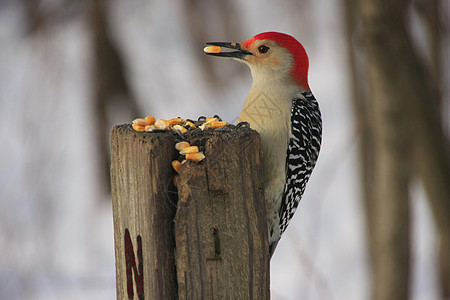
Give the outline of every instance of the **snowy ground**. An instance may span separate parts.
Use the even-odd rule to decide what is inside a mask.
[[[112,208],[98,189],[100,171],[96,169],[92,113],[90,109],[91,74],[88,65],[91,56],[86,29],[81,21],[76,19],[65,22],[42,39],[23,36],[23,16],[13,0],[0,5],[0,254],[0,299],[115,299],[115,286]],[[313,1],[304,7],[308,12],[293,12],[283,6],[255,0],[242,5],[243,35],[220,37],[216,40],[243,40],[259,32],[274,30],[290,33],[302,41],[310,56],[310,85],[321,106],[324,123],[323,147],[318,163],[296,215],[280,243],[271,264],[271,283],[272,299],[338,299],[355,300],[368,299],[370,281],[364,245],[364,217],[361,208],[357,159],[357,140],[350,108],[344,42],[337,3],[329,0]],[[217,60],[218,65],[232,75],[222,89],[213,91],[205,83],[188,44],[181,19],[183,10],[176,2],[158,0],[151,3],[118,1],[112,13],[116,37],[128,62],[131,79],[140,101],[150,114],[163,118],[179,115],[186,117],[219,114],[227,121],[235,120],[251,83],[251,76],[246,66],[227,60]],[[413,300],[437,299],[433,274],[436,257],[431,221],[421,188],[415,186],[412,190],[414,207],[414,281]],[[300,18],[307,18],[311,27],[306,28]]]

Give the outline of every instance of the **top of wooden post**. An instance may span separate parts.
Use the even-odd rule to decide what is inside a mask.
[[[118,298],[137,294],[141,299],[165,299],[269,299],[269,266],[268,239],[261,158],[260,139],[257,132],[247,127],[238,128],[233,126],[220,130],[195,130],[185,133],[183,137],[170,132],[154,133],[135,132],[128,124],[114,127],[111,135],[113,202],[116,252],[117,290]],[[172,179],[175,174],[170,163],[179,156],[173,145],[181,139],[199,147],[204,151],[206,158],[200,162],[187,161],[181,168],[178,181],[178,204],[169,197]]]

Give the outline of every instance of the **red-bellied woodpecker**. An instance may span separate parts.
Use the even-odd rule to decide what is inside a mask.
[[[247,121],[261,135],[265,190],[269,235],[269,250],[272,255],[282,234],[288,225],[296,210],[318,157],[321,144],[322,126],[321,116],[318,104],[310,90],[308,83],[308,70],[309,64],[307,54],[303,47],[296,39],[289,35],[276,32],[266,32],[257,35],[241,43],[215,42],[207,43],[208,47],[204,50],[206,54],[224,57],[230,57],[245,63],[250,67],[253,80],[252,86],[241,111],[238,121]],[[222,48],[233,49],[228,52],[222,52]]]

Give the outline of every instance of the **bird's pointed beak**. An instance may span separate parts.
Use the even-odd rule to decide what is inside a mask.
[[[244,59],[248,55],[253,55],[253,53],[242,48],[241,44],[232,42],[206,42],[208,46],[204,48],[204,53],[208,55],[224,57],[228,57],[240,59]],[[223,53],[222,48],[231,49],[237,51],[228,51],[224,52]]]

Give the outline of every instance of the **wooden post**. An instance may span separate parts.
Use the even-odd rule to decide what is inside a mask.
[[[179,202],[175,220],[175,236],[177,252],[177,270],[179,299],[270,299],[269,282],[269,265],[267,221],[264,197],[262,169],[260,158],[260,138],[256,132],[247,128],[243,128],[233,133],[209,132],[205,147],[206,159],[201,163],[188,162],[181,168],[179,183]],[[190,140],[191,144],[202,138],[201,135]]]
[[[173,177],[170,166],[174,153],[174,141],[171,135],[165,134],[144,134],[133,131],[129,125],[121,125],[113,128],[111,134],[111,175],[115,240],[116,278],[117,299],[177,299],[176,274],[174,256],[173,223],[177,203],[171,203],[168,187]]]
[[[137,299],[175,299],[270,299],[268,242],[259,135],[249,128],[240,128],[230,132],[220,131],[197,131],[185,133],[185,139],[194,145],[204,145],[206,158],[200,163],[189,161],[182,166],[178,182],[178,205],[175,218],[175,207],[167,197],[169,183],[174,175],[170,164],[174,157],[174,138],[172,134],[158,133],[136,133],[127,125],[113,127],[111,138],[112,163],[111,167],[116,257],[117,299],[134,299],[130,294],[138,295]]]

